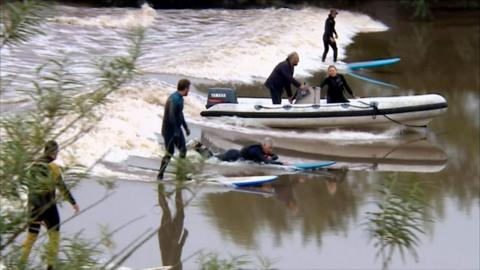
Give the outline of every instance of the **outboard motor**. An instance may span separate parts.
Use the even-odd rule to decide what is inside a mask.
[[[227,88],[210,88],[208,91],[207,103],[206,107],[207,109],[217,104],[224,103],[238,103],[237,98],[236,91],[235,89]]]

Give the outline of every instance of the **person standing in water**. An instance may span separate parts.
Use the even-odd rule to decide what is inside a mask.
[[[271,96],[273,104],[281,104],[283,89],[286,89],[287,96],[290,103],[293,103],[294,99],[291,88],[291,84],[302,90],[308,89],[306,85],[299,82],[293,78],[294,71],[294,67],[298,65],[299,61],[299,55],[295,52],[293,52],[288,55],[286,60],[279,63],[273,70],[264,84],[270,91]]]
[[[335,29],[335,18],[338,13],[335,9],[331,9],[328,17],[325,22],[325,28],[324,32],[323,37],[324,50],[322,58],[322,62],[325,62],[326,57],[329,50],[329,46],[331,46],[333,50],[334,53],[333,58],[335,63],[337,60],[337,55],[338,51],[335,39],[339,39],[338,38],[338,35]],[[335,34],[335,38],[334,37]]]
[[[326,84],[328,87],[326,96],[327,100],[327,103],[345,103],[350,101],[344,97],[343,93],[345,88],[351,96],[355,98],[351,89],[347,83],[343,75],[337,74],[337,70],[335,66],[331,65],[328,68],[328,77],[323,80],[319,87],[323,88]]]
[[[183,126],[188,137],[190,135],[190,131],[184,118],[183,112],[184,102],[184,97],[188,95],[190,86],[190,81],[186,79],[182,79],[178,81],[176,92],[170,95],[166,103],[164,113],[162,127],[162,135],[164,139],[166,153],[162,159],[161,165],[157,177],[158,181],[163,179],[165,170],[171,158],[174,154],[175,146],[180,152],[180,158],[185,158],[187,150],[184,134],[181,128]]]
[[[47,269],[55,269],[59,249],[60,235],[60,219],[56,203],[56,189],[59,189],[72,206],[76,214],[80,211],[79,207],[63,180],[61,170],[59,166],[53,162],[57,157],[59,150],[59,146],[57,142],[53,141],[48,141],[45,145],[43,157],[32,165],[28,172],[32,180],[28,187],[28,207],[30,215],[27,235],[23,245],[22,255],[20,259],[21,266],[25,267],[33,245],[37,238],[41,228],[41,223],[46,226],[49,240],[47,251]]]

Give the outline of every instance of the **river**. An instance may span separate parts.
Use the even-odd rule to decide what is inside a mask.
[[[350,77],[346,77],[358,96],[382,96],[439,93],[448,100],[448,111],[432,121],[427,129],[407,132],[400,127],[385,131],[320,130],[298,131],[251,128],[204,121],[199,115],[205,104],[205,90],[212,86],[229,86],[237,89],[240,96],[266,96],[261,84],[274,66],[293,50],[300,53],[300,63],[295,73],[312,86],[318,84],[325,75],[321,63],[323,23],[329,10],[313,7],[295,9],[201,10],[166,10],[74,7],[56,5],[45,14],[48,18],[42,29],[45,33],[21,45],[2,49],[1,77],[5,91],[1,92],[2,114],[27,108],[30,101],[14,89],[27,87],[35,74],[35,67],[47,59],[69,57],[73,68],[86,82],[86,89],[95,82],[90,59],[121,54],[126,50],[129,28],[143,25],[147,30],[139,67],[142,75],[127,87],[112,95],[112,102],[102,108],[103,118],[95,129],[62,153],[61,162],[68,163],[74,155],[76,161],[88,166],[107,153],[92,175],[73,191],[81,205],[85,207],[109,192],[95,179],[116,179],[116,188],[106,201],[62,226],[65,235],[83,230],[83,237],[98,239],[100,224],[115,228],[137,217],[142,217],[113,236],[114,245],[101,256],[105,259],[118,252],[145,231],[151,232],[162,224],[160,231],[123,264],[126,268],[139,269],[179,263],[187,270],[198,266],[198,251],[215,252],[222,258],[244,255],[254,263],[258,263],[257,255],[272,260],[272,267],[280,269],[376,269],[384,267],[395,269],[480,269],[480,235],[480,170],[480,29],[478,11],[460,11],[439,13],[433,22],[415,22],[391,10],[382,13],[373,7],[340,11],[336,20],[340,61],[351,62],[390,57],[401,57],[400,63],[386,68],[360,71],[360,74],[397,86],[380,86]],[[337,168],[307,174],[281,175],[278,181],[261,188],[240,191],[226,188],[198,186],[192,188],[195,194],[185,191],[174,194],[170,200],[158,195],[155,184],[144,182],[156,176],[151,172],[135,171],[125,165],[124,160],[131,155],[159,157],[163,151],[157,142],[165,100],[175,88],[176,80],[183,76],[191,78],[195,88],[186,100],[185,114],[194,131],[192,136],[213,147],[223,149],[261,140],[265,136],[273,137],[279,155],[288,160],[336,160]],[[397,248],[388,262],[375,245],[377,238],[370,236],[367,229],[372,222],[370,213],[380,211],[376,203],[384,199],[379,192],[390,188],[384,184],[392,181],[409,188],[420,186],[423,205],[422,222],[417,226],[426,233],[415,232],[419,243],[406,249],[403,257]],[[190,203],[174,204],[173,196],[182,202],[193,197]],[[64,218],[72,214],[65,206],[61,211]]]

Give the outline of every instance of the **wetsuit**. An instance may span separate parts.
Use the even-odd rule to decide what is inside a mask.
[[[59,231],[60,227],[60,221],[56,201],[55,191],[57,186],[59,188],[63,195],[72,205],[76,204],[75,200],[69,191],[64,182],[61,175],[61,168],[50,160],[46,160],[33,165],[29,172],[32,177],[37,180],[33,185],[29,187],[28,202],[31,215],[31,221],[37,223],[31,223],[28,230],[32,233],[38,233],[40,230],[40,224],[36,222],[44,222],[48,230],[54,229],[54,230]]]
[[[181,158],[186,157],[186,144],[184,135],[181,129],[182,125],[189,134],[189,129],[183,115],[184,100],[182,95],[177,91],[170,95],[166,103],[164,113],[162,127],[162,135],[164,139],[166,152],[162,160],[160,170],[157,178],[162,179],[165,170],[171,158],[174,154],[175,146],[179,149]]]
[[[63,195],[72,205],[76,204],[75,200],[64,183],[59,166],[52,162],[53,160],[49,158],[44,159],[33,165],[29,171],[32,180],[34,179],[28,188],[28,205],[30,213],[30,218],[29,222],[28,233],[23,246],[23,252],[20,261],[20,265],[25,265],[33,245],[37,238],[41,227],[41,221],[47,227],[48,231],[49,242],[47,252],[47,257],[48,269],[53,269],[56,261],[59,248],[60,236],[60,220],[56,202],[56,197],[55,193],[57,186],[63,194]]]
[[[215,156],[222,161],[227,161],[231,162],[236,161],[240,159],[246,160],[253,161],[257,163],[276,164],[282,165],[283,163],[278,160],[278,156],[274,154],[266,155],[263,151],[261,143],[249,146],[243,147],[241,150],[231,149],[221,154]]]
[[[288,98],[292,97],[291,83],[298,88],[302,85],[298,81],[293,78],[294,70],[294,66],[289,63],[288,59],[279,63],[274,69],[264,84],[270,91],[273,104],[281,104],[281,100],[283,89],[286,89],[287,94]]]
[[[329,50],[329,46],[331,46],[334,52],[334,58],[333,56],[335,63],[337,60],[337,56],[338,50],[336,44],[336,42],[334,42],[330,39],[333,39],[333,34],[337,35],[336,31],[335,30],[335,21],[333,16],[329,15],[325,22],[325,28],[323,36],[324,50],[322,58],[322,62],[324,62],[326,58],[326,56]]]
[[[334,77],[329,76],[325,79],[324,79],[320,86],[322,88],[326,85],[328,85],[327,96],[327,103],[341,103],[350,102],[344,97],[343,93],[344,89],[348,91],[351,96],[353,96],[353,93],[351,89],[347,83],[345,79],[342,74],[338,74]]]

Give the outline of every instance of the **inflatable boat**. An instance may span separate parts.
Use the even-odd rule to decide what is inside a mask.
[[[386,128],[401,125],[408,127],[425,127],[433,118],[447,111],[447,102],[443,96],[437,94],[385,97],[374,97],[350,99],[348,103],[328,103],[323,99],[314,97],[313,102],[304,104],[290,104],[285,100],[279,105],[272,105],[269,98],[237,98],[235,90],[226,88],[209,89],[207,104],[207,109],[201,112],[201,116],[221,120],[228,123],[247,126],[264,126],[278,128]],[[314,93],[321,90],[309,90]]]

